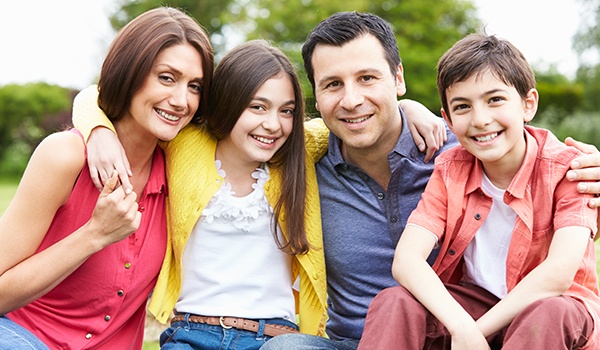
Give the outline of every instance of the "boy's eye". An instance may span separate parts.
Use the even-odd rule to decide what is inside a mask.
[[[468,105],[464,104],[460,104],[453,107],[455,108],[452,110],[457,111],[462,110],[468,108]]]

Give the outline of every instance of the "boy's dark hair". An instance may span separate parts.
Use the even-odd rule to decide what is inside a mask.
[[[332,15],[319,23],[308,36],[302,48],[302,54],[306,73],[314,91],[315,85],[312,58],[315,47],[319,44],[335,46],[339,47],[351,41],[367,34],[370,34],[377,38],[384,50],[385,56],[390,68],[391,74],[395,77],[401,61],[395,36],[389,23],[374,14],[355,12],[339,12]]]
[[[437,65],[437,82],[438,90],[444,110],[450,116],[446,94],[447,89],[453,84],[467,80],[475,74],[479,75],[489,71],[495,76],[506,84],[514,87],[522,98],[526,97],[529,91],[536,86],[534,72],[522,53],[508,41],[492,35],[480,34],[470,34],[457,42],[441,57]]]
[[[160,7],[148,11],[138,16],[119,31],[110,46],[102,67],[98,84],[99,88],[98,104],[110,120],[116,121],[122,118],[128,109],[132,98],[142,87],[151,70],[156,57],[167,48],[181,44],[190,44],[197,50],[202,60],[203,84],[199,107],[192,121],[198,123],[206,112],[208,99],[209,88],[212,82],[213,70],[213,51],[207,34],[197,21],[182,11],[174,8],[166,7]]]

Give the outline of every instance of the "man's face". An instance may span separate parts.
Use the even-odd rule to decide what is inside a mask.
[[[340,47],[320,44],[316,46],[312,58],[312,63],[314,68],[315,94],[318,109],[326,125],[344,144],[345,151],[360,150],[373,150],[395,144],[401,128],[401,120],[397,104],[397,96],[403,95],[406,90],[404,82],[402,64],[398,68],[397,73],[393,75],[385,58],[383,47],[374,36],[367,34],[351,41]]]

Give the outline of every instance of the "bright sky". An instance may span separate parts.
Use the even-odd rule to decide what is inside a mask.
[[[95,81],[107,48],[115,33],[111,29],[108,18],[115,6],[115,0],[40,0],[18,1],[13,0],[0,3],[0,85],[42,81],[72,88],[81,89]],[[544,67],[554,63],[563,74],[572,75],[577,67],[577,62],[571,46],[571,39],[578,27],[580,14],[576,0],[553,0],[551,5],[535,0],[473,0],[479,10],[479,16],[487,25],[487,31],[509,39],[521,50],[532,64]]]

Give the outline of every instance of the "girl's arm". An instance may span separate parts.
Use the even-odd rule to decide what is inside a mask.
[[[392,269],[393,276],[400,284],[411,292],[415,298],[445,326],[451,335],[453,350],[464,349],[489,349],[488,343],[473,319],[451,295],[426,260],[436,243],[434,235],[421,227],[414,225],[407,225],[400,239],[396,249]]]
[[[133,187],[129,179],[132,175],[129,162],[121,143],[118,138],[113,125],[103,112],[98,106],[98,94],[97,85],[91,85],[78,93],[74,100],[72,121],[75,127],[82,133],[87,144],[87,152],[90,175],[94,183],[99,190],[102,190],[104,184],[110,177],[115,169],[126,193],[130,193]]]
[[[85,161],[84,146],[79,136],[70,132],[61,132],[50,136],[40,143],[31,158],[12,201],[0,220],[0,284],[0,314],[4,314],[32,302],[49,291],[81,265],[89,256],[110,244],[126,237],[138,228],[141,216],[135,202],[135,194],[125,195],[121,188],[116,188],[117,176],[113,176],[100,195],[92,216],[88,222],[62,240],[39,253],[35,253],[44,238],[57,211],[67,200]]]
[[[477,321],[478,326],[486,336],[491,334],[505,327],[523,310],[532,303],[543,298],[558,296],[565,292],[571,285],[581,263],[587,246],[590,240],[590,228],[572,226],[558,229],[552,239],[547,258],[522,280],[498,303]]]
[[[426,152],[425,162],[428,162],[433,157],[434,153],[442,147],[447,138],[445,125],[443,119],[433,114],[430,110],[420,103],[409,99],[404,99],[399,102],[400,106],[405,113],[407,124],[416,145],[422,152]]]

